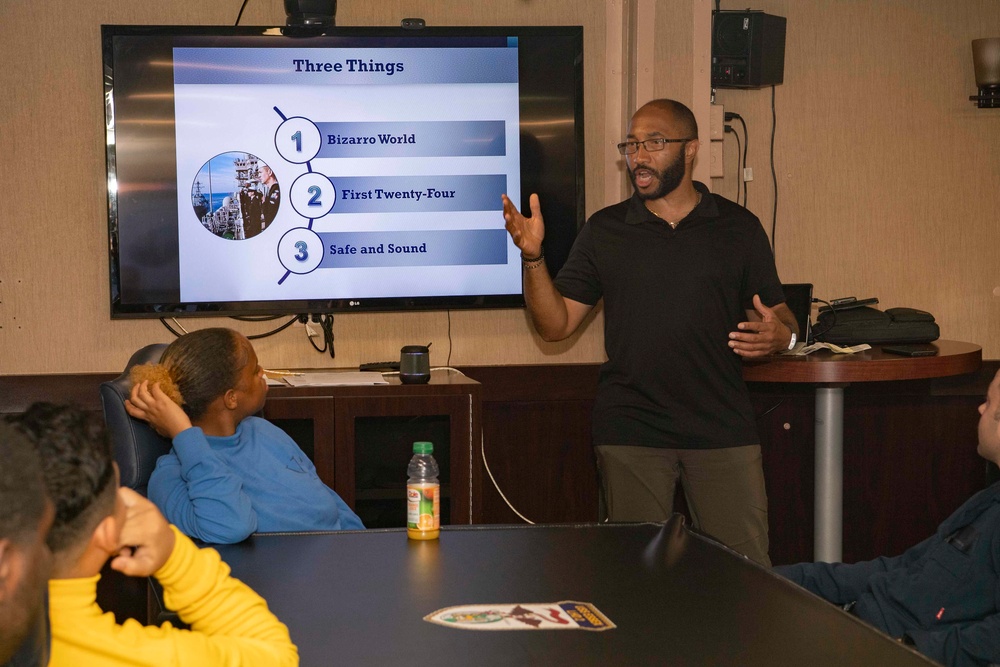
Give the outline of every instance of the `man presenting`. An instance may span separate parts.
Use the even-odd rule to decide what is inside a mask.
[[[631,119],[628,136],[620,145],[635,192],[630,199],[596,212],[582,229],[564,267],[553,283],[546,270],[542,248],[544,226],[537,195],[530,196],[531,218],[524,218],[505,195],[503,199],[506,227],[522,255],[525,299],[534,325],[543,339],[554,342],[570,336],[600,299],[604,298],[606,363],[602,367],[594,411],[593,435],[608,517],[612,521],[666,520],[672,512],[675,485],[679,477],[696,527],[763,564],[768,564],[767,503],[754,415],[741,372],[741,357],[756,357],[790,349],[798,332],[794,317],[787,307],[764,230],[755,215],[692,181],[692,167],[699,147],[697,124],[689,108],[673,100],[654,100],[641,107]]]

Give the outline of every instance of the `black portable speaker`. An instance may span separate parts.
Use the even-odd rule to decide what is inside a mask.
[[[714,88],[756,88],[783,83],[786,19],[759,11],[714,11],[713,16],[712,64],[711,83]]]
[[[429,350],[427,346],[415,345],[408,345],[401,348],[400,367],[400,379],[403,384],[418,384],[430,382]]]

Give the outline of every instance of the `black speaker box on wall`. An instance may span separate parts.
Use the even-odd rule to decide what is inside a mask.
[[[713,11],[712,66],[711,81],[714,88],[756,88],[783,83],[786,19],[759,11]]]

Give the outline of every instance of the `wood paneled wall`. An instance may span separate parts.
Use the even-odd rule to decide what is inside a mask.
[[[1000,34],[1000,5],[992,0],[833,0],[821,3],[759,0],[752,7],[788,17],[785,83],[776,89],[777,129],[775,153],[779,190],[777,261],[782,280],[814,282],[818,297],[879,296],[883,306],[914,306],[936,314],[944,337],[980,343],[986,358],[1000,358],[1000,232],[994,211],[1000,172],[1000,110],[978,110],[966,98],[974,92],[970,40]],[[59,0],[5,3],[0,30],[0,54],[9,66],[0,70],[0,147],[6,199],[0,231],[0,374],[116,372],[138,346],[173,338],[156,321],[111,321],[108,316],[102,86],[99,30],[102,23],[179,24],[232,24],[242,2],[95,0],[70,6]],[[581,24],[585,28],[587,212],[610,203],[622,170],[609,145],[620,139],[622,112],[609,108],[609,85],[635,92],[634,72],[622,71],[629,47],[654,60],[642,78],[656,96],[672,96],[700,107],[707,87],[704,60],[707,0],[498,0],[489,3],[448,0],[387,0],[377,3],[341,1],[337,21],[342,25],[393,25],[406,16],[422,16],[430,24]],[[300,327],[256,343],[260,358],[267,366],[356,366],[359,362],[395,357],[401,344],[432,341],[432,364],[494,365],[598,362],[604,359],[600,312],[571,340],[548,345],[535,336],[522,310],[346,315],[336,317],[337,359],[313,352]],[[749,206],[769,228],[773,198],[769,175],[770,91],[722,91],[717,100],[746,118],[751,133]],[[250,0],[243,24],[281,24],[285,15],[281,0]],[[656,29],[636,33],[656,43],[630,44],[620,33],[630,10],[651,18]],[[712,184],[729,197],[735,190],[735,143],[727,137],[727,177]],[[254,334],[268,327],[224,320],[186,320],[191,326],[226,325]],[[722,9],[741,8],[727,0]]]
[[[976,453],[978,406],[1000,362],[986,362],[978,373],[935,380],[857,383],[846,388],[844,406],[844,561],[850,562],[899,553],[928,536],[943,519],[988,482],[987,465]],[[540,523],[584,522],[597,520],[598,481],[590,435],[590,421],[599,368],[593,364],[464,367],[465,374],[481,383],[483,448],[474,452],[474,461],[489,464],[474,476],[481,512],[477,520],[486,523],[521,523],[500,493],[525,518]],[[772,561],[779,564],[813,559],[814,429],[814,389],[804,384],[750,383],[751,395],[757,416],[769,502],[770,550]],[[74,375],[0,376],[0,415],[24,411],[34,400],[73,402],[88,410],[99,411],[98,384],[113,377],[99,373]],[[328,411],[317,417],[318,403],[295,407],[296,418],[331,420]],[[383,435],[395,429],[392,418],[377,429]],[[312,427],[302,444],[311,451]],[[678,493],[676,508],[683,512],[683,495]],[[335,419],[354,422],[346,413]],[[340,423],[338,429],[358,426]]]

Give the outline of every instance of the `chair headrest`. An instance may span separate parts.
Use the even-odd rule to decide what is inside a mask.
[[[130,358],[123,372],[126,377],[133,366],[159,362],[168,345],[163,343],[158,343],[145,346],[136,351]]]
[[[118,464],[121,476],[121,485],[135,490],[145,495],[149,478],[159,457],[169,452],[172,443],[160,436],[147,424],[128,415],[125,409],[125,401],[128,397],[131,389],[129,374],[133,366],[158,362],[167,346],[166,344],[152,344],[142,348],[132,355],[121,375],[100,385],[100,393],[105,419],[111,439],[115,458]]]

